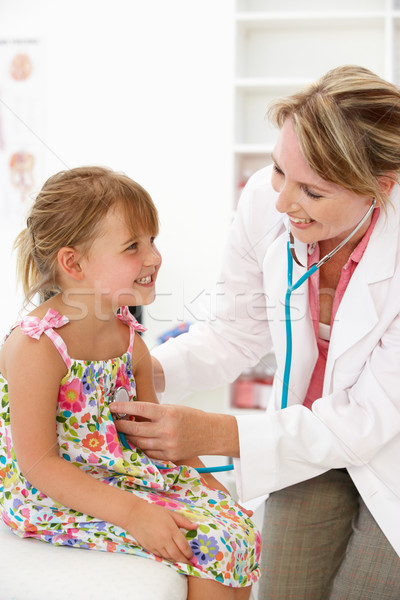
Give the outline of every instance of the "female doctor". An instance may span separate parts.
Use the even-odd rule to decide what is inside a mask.
[[[118,421],[118,428],[154,458],[172,459],[208,454],[233,456],[238,492],[243,501],[268,493],[263,536],[263,576],[259,597],[271,600],[399,600],[400,594],[400,190],[397,181],[400,171],[400,89],[360,67],[348,66],[334,69],[302,92],[273,103],[268,114],[281,131],[273,153],[273,165],[254,174],[244,189],[225,254],[217,312],[209,321],[194,325],[188,333],[166,343],[155,351],[155,379],[159,392],[164,389],[169,403],[194,390],[216,387],[235,378],[273,349],[278,363],[271,403],[263,416],[238,416],[211,414],[176,404],[134,403],[114,408],[148,419],[143,422]]]

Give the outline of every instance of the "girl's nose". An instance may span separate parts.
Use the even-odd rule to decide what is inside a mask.
[[[148,246],[148,248],[146,252],[145,259],[144,261],[146,265],[152,265],[156,266],[160,264],[162,259],[161,260],[161,255],[157,248],[154,244]]]

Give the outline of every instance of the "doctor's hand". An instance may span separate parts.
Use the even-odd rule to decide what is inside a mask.
[[[114,402],[108,406],[113,413],[121,413],[140,418],[140,421],[122,420],[115,420],[116,428],[127,436],[132,443],[143,450],[152,459],[176,461],[190,458],[200,455],[218,455],[239,457],[239,444],[237,423],[234,416],[222,414],[210,413],[189,407],[165,404],[161,405],[148,402],[138,402]]]

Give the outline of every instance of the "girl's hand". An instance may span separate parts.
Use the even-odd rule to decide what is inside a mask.
[[[145,549],[157,556],[167,560],[172,563],[179,562],[190,564],[190,560],[193,556],[191,548],[188,542],[179,528],[190,530],[196,529],[198,525],[182,515],[178,513],[155,504],[151,504],[142,499],[138,499],[138,503],[135,503],[130,515],[126,528],[140,545]]]

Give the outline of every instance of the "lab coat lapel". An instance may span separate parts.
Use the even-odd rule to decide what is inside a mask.
[[[376,308],[373,294],[378,292],[376,286],[393,275],[395,266],[395,258],[396,252],[392,251],[398,246],[398,216],[393,209],[388,209],[388,215],[384,214],[382,210],[363,256],[351,278],[340,304],[333,324],[325,375],[325,390],[329,389],[329,382],[331,378],[335,362],[345,351],[354,346],[375,326],[379,318]]]

